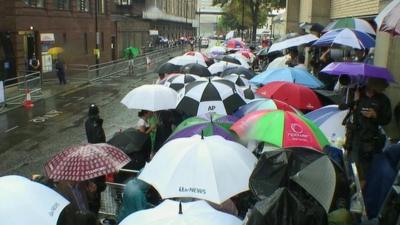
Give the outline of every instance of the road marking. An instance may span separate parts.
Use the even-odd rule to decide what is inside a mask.
[[[15,126],[13,127],[8,129],[3,132],[7,133],[18,128],[20,126]]]
[[[73,103],[68,103],[64,105],[61,107],[66,107],[72,104]]]
[[[85,97],[81,97],[77,99],[77,101],[81,101],[81,100],[85,99]]]

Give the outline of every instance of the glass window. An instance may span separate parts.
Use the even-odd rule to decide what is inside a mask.
[[[55,0],[54,2],[57,9],[60,10],[70,10],[70,0]]]
[[[45,4],[45,0],[23,0],[24,3],[29,6],[34,7],[40,8],[44,8]]]
[[[89,0],[77,0],[77,10],[83,12],[89,12]]]

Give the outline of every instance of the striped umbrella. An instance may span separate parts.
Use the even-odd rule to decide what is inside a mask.
[[[170,87],[176,91],[178,91],[180,90],[187,84],[195,81],[201,79],[199,76],[191,74],[176,74],[178,75],[171,76],[167,78],[164,84],[164,86]]]
[[[343,18],[332,22],[328,24],[322,32],[326,32],[337,29],[347,28],[366,33],[373,35],[376,35],[376,33],[370,23],[369,24],[366,20],[355,18]]]

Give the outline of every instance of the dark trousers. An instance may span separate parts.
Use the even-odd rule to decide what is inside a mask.
[[[60,86],[62,84],[66,84],[65,73],[59,73],[61,72],[57,73],[57,74],[59,81]]]

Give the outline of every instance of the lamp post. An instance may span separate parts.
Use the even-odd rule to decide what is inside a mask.
[[[95,55],[96,73],[97,77],[99,74],[98,68],[100,53],[99,47],[100,41],[100,36],[98,30],[98,13],[99,5],[98,0],[95,0],[95,36],[96,40],[95,51]]]

